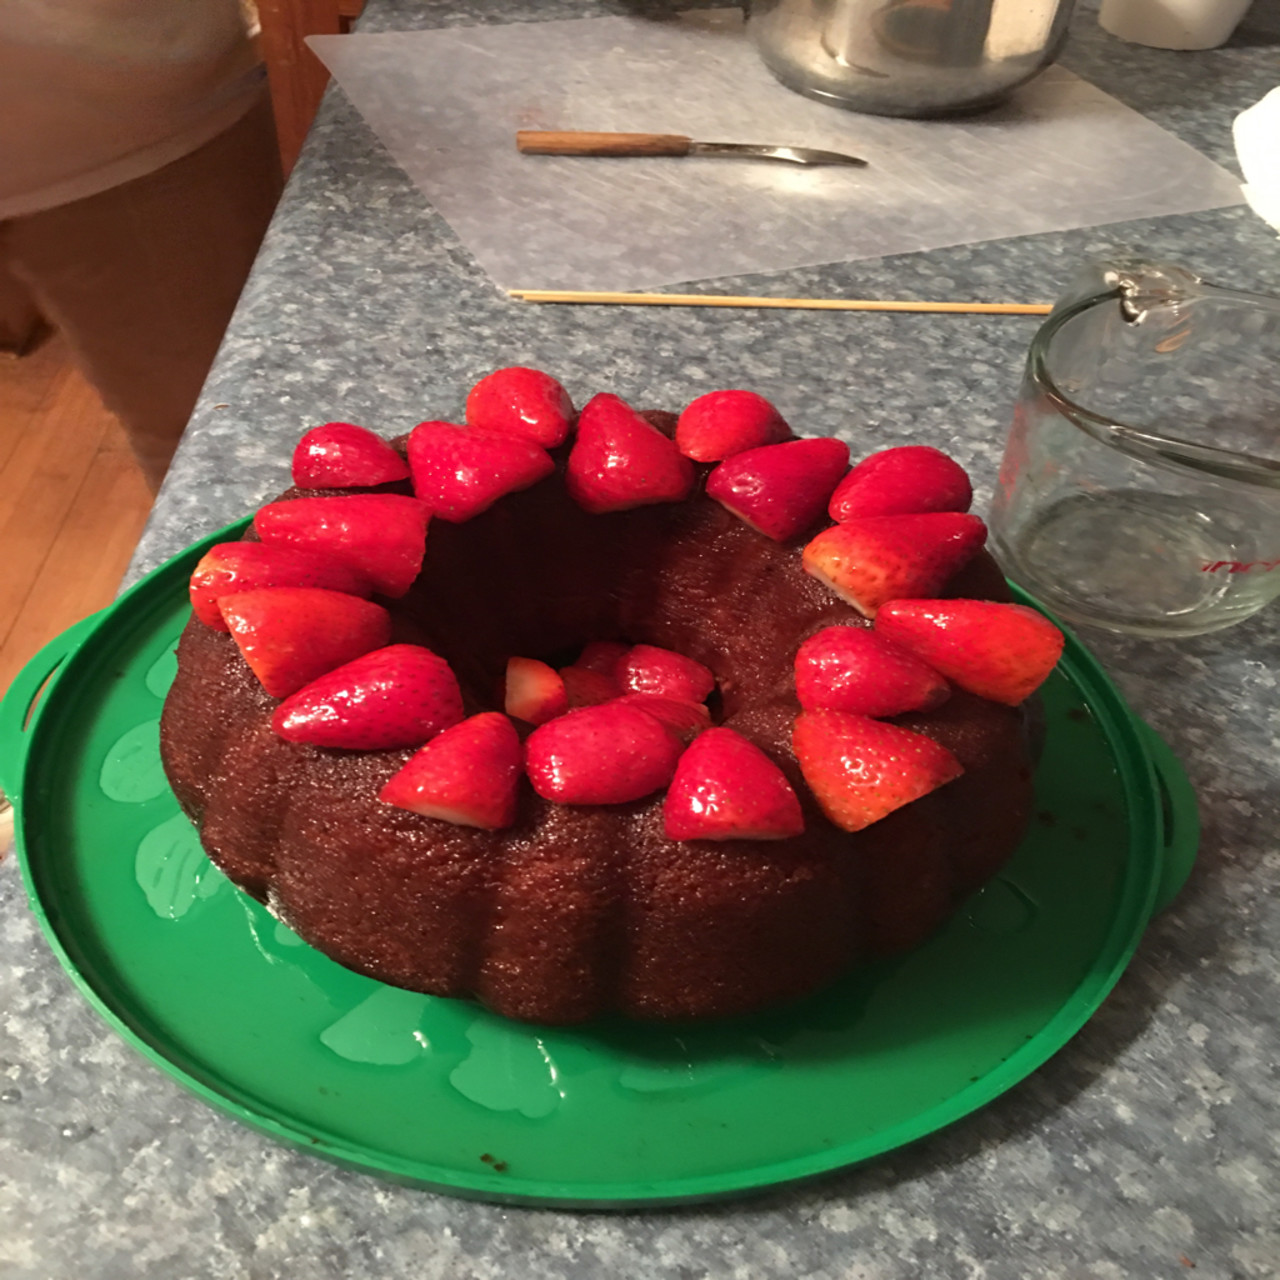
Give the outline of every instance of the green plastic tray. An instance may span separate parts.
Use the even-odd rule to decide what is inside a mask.
[[[174,668],[173,645],[188,616],[186,581],[196,560],[212,543],[239,535],[241,521],[158,568],[109,609],[67,631],[27,665],[0,706],[0,783],[16,803],[18,853],[31,903],[56,955],[89,1000],[124,1038],[197,1095],[275,1138],[368,1172],[466,1197],[609,1208],[740,1195],[869,1159],[951,1124],[1012,1087],[1063,1046],[1099,1006],[1128,961],[1154,908],[1173,897],[1189,870],[1198,838],[1195,799],[1168,748],[1131,714],[1103,673],[1073,637],[1044,691],[1048,736],[1037,779],[1037,818],[1014,860],[933,939],[907,956],[865,968],[816,996],[773,1013],[695,1029],[658,1029],[616,1021],[567,1030],[514,1024],[468,1003],[403,992],[347,971],[305,945],[211,867],[166,783],[158,755],[158,716]]]

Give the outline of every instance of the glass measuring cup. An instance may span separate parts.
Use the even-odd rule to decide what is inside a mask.
[[[990,515],[991,546],[1006,573],[1066,619],[1142,636],[1187,636],[1220,629],[1251,615],[1280,594],[1280,298],[1218,288],[1175,266],[1141,263],[1104,263],[1092,268],[1057,306],[1033,340]]]

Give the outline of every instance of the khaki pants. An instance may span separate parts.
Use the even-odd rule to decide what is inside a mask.
[[[0,223],[0,263],[31,295],[41,312],[64,333],[77,364],[124,426],[151,489],[158,489],[205,379],[280,194],[281,175],[269,100],[264,93],[260,102],[228,130],[190,154],[146,176],[74,202]]]

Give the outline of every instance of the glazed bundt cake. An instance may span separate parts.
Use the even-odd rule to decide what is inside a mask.
[[[565,1024],[612,1012],[644,1019],[694,1019],[741,1013],[810,992],[861,959],[910,947],[927,936],[1012,853],[1028,822],[1032,783],[1021,703],[1055,663],[1062,639],[1039,615],[1009,603],[1003,578],[985,552],[963,471],[932,449],[885,450],[848,471],[848,448],[836,440],[797,440],[770,404],[744,391],[699,397],[680,415],[635,412],[614,396],[595,396],[578,415],[548,376],[519,368],[489,375],[469,397],[466,426],[428,422],[392,445],[350,424],[329,424],[305,435],[294,458],[295,487],[258,512],[246,541],[215,547],[192,576],[193,617],[183,633],[160,732],[167,776],[213,862],[311,944],[345,966],[406,989],[478,999],[504,1016]]]

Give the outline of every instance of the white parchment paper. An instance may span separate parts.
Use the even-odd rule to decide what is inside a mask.
[[[1241,203],[1239,180],[1166,131],[1063,68],[1052,67],[994,112],[953,121],[907,121],[854,114],[804,98],[778,84],[760,64],[736,10],[695,11],[668,22],[619,17],[384,34],[312,37],[310,42],[384,145],[502,288],[634,289],[890,254]],[[704,140],[816,146],[864,156],[871,167],[802,169],[776,163],[694,158],[617,159],[520,156],[514,145],[520,128],[673,132]]]

